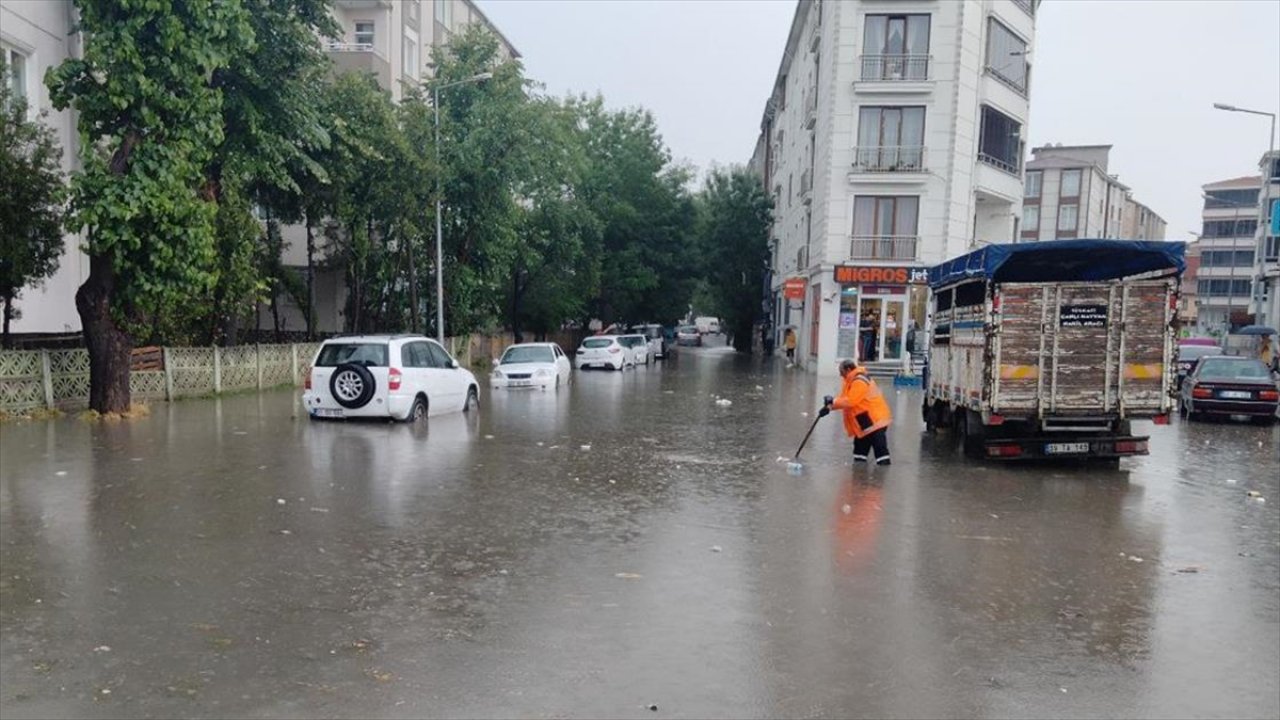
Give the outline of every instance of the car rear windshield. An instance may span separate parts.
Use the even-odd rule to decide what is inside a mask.
[[[604,338],[590,338],[583,341],[583,348],[594,349],[606,348],[613,344],[613,340]]]
[[[388,365],[388,345],[380,343],[334,343],[325,345],[321,350],[315,364],[319,367],[332,367],[347,363],[354,363],[363,365],[367,367],[384,367]]]
[[[678,332],[683,333],[690,334],[698,332],[696,326],[681,326],[678,330]]]
[[[1197,346],[1179,346],[1177,354],[1177,358],[1184,361],[1195,360],[1209,356],[1221,354],[1221,350],[1215,346]]]
[[[540,346],[530,346],[528,347],[510,347],[502,357],[500,364],[541,363],[550,363],[556,360],[550,347]]]
[[[1262,362],[1255,360],[1238,360],[1223,358],[1208,358],[1202,362],[1199,374],[1201,378],[1228,379],[1268,379],[1270,375],[1269,371]]]

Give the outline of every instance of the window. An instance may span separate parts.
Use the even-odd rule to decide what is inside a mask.
[[[1030,68],[1026,58],[1026,42],[994,18],[990,18],[988,28],[986,70],[1000,81],[1023,95],[1027,93]]]
[[[850,257],[859,258],[916,260],[917,248],[919,198],[914,196],[856,196],[855,200]]]
[[[354,36],[355,44],[365,46],[369,49],[373,49],[375,40],[374,25],[373,21],[356,21]]]
[[[430,367],[439,368],[448,368],[452,362],[448,355],[441,346],[434,342],[427,343],[430,356]]]
[[[1061,232],[1075,233],[1078,226],[1078,206],[1073,204],[1065,204],[1059,206],[1057,230]]]
[[[1251,279],[1199,279],[1197,283],[1197,295],[1209,297],[1215,296],[1224,297],[1229,295],[1234,296],[1249,296],[1251,292]]]
[[[1030,171],[1026,173],[1024,189],[1024,194],[1025,198],[1039,198],[1041,194],[1042,182],[1042,171]]]
[[[982,105],[979,147],[979,160],[1009,173],[1018,174],[1021,167],[1022,145],[1020,123],[987,105]]]
[[[406,13],[410,20],[417,21],[419,16],[418,0],[409,0],[405,3]]]
[[[1243,190],[1217,190],[1205,192],[1204,209],[1221,209],[1252,208],[1257,206],[1259,195],[1259,190],[1256,188]]]
[[[1280,261],[1280,236],[1272,236],[1266,238],[1264,242],[1264,254],[1263,258],[1265,262],[1276,262]]]
[[[419,63],[418,40],[417,34],[406,28],[404,35],[402,50],[402,71],[404,75],[414,79],[418,77],[420,67]]]
[[[26,56],[11,48],[0,46],[0,62],[7,67],[7,77],[3,78],[11,92],[11,96],[15,102],[27,99],[27,60]]]
[[[1202,251],[1201,256],[1201,267],[1252,267],[1254,263],[1254,250],[1222,250]]]
[[[451,6],[452,0],[434,0],[435,14],[435,20],[447,28],[451,25],[452,17],[452,8]]]
[[[1063,170],[1061,176],[1060,197],[1065,198],[1075,198],[1080,196],[1082,171],[1077,168],[1072,170]]]
[[[1252,237],[1257,229],[1257,219],[1237,219],[1233,220],[1204,220],[1201,236],[1205,238],[1219,238]]]
[[[1040,222],[1040,207],[1037,205],[1027,205],[1023,207],[1022,228],[1022,232],[1027,233],[1035,233],[1038,231]]]
[[[927,80],[928,74],[930,15],[867,15],[865,23],[862,80]]]
[[[859,116],[858,145],[855,163],[858,169],[869,171],[888,171],[899,170],[918,171],[923,169],[925,107],[862,107]]]
[[[430,357],[426,342],[410,342],[401,347],[401,366],[408,368],[423,368],[430,367]]]
[[[316,367],[333,367],[347,363],[355,363],[364,365],[368,367],[386,367],[388,363],[388,346],[384,343],[334,343],[323,346],[315,363]]]

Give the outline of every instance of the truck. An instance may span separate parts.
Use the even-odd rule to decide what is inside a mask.
[[[1149,454],[1149,437],[1132,434],[1133,419],[1166,424],[1175,405],[1176,374],[1174,369],[1179,281],[1185,266],[1185,244],[1177,242],[1078,239],[987,246],[930,268],[931,331],[924,377],[923,417],[928,430],[951,428],[970,457],[1010,460],[1058,458],[1117,458]]]

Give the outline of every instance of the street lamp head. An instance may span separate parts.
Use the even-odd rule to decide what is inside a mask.
[[[1236,106],[1222,103],[1214,103],[1213,106],[1216,109],[1228,111],[1238,111],[1238,108]]]
[[[493,78],[493,73],[487,71],[476,75],[469,79],[475,81],[486,81]]]

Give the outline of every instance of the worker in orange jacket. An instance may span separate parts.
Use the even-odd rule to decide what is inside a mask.
[[[868,462],[870,454],[874,450],[876,465],[887,465],[891,463],[887,439],[887,430],[892,421],[892,416],[883,394],[864,368],[858,366],[854,360],[847,359],[840,362],[840,373],[843,379],[842,391],[838,397],[826,396],[819,416],[826,416],[832,409],[844,411],[843,422],[847,435],[854,438],[854,462]]]

